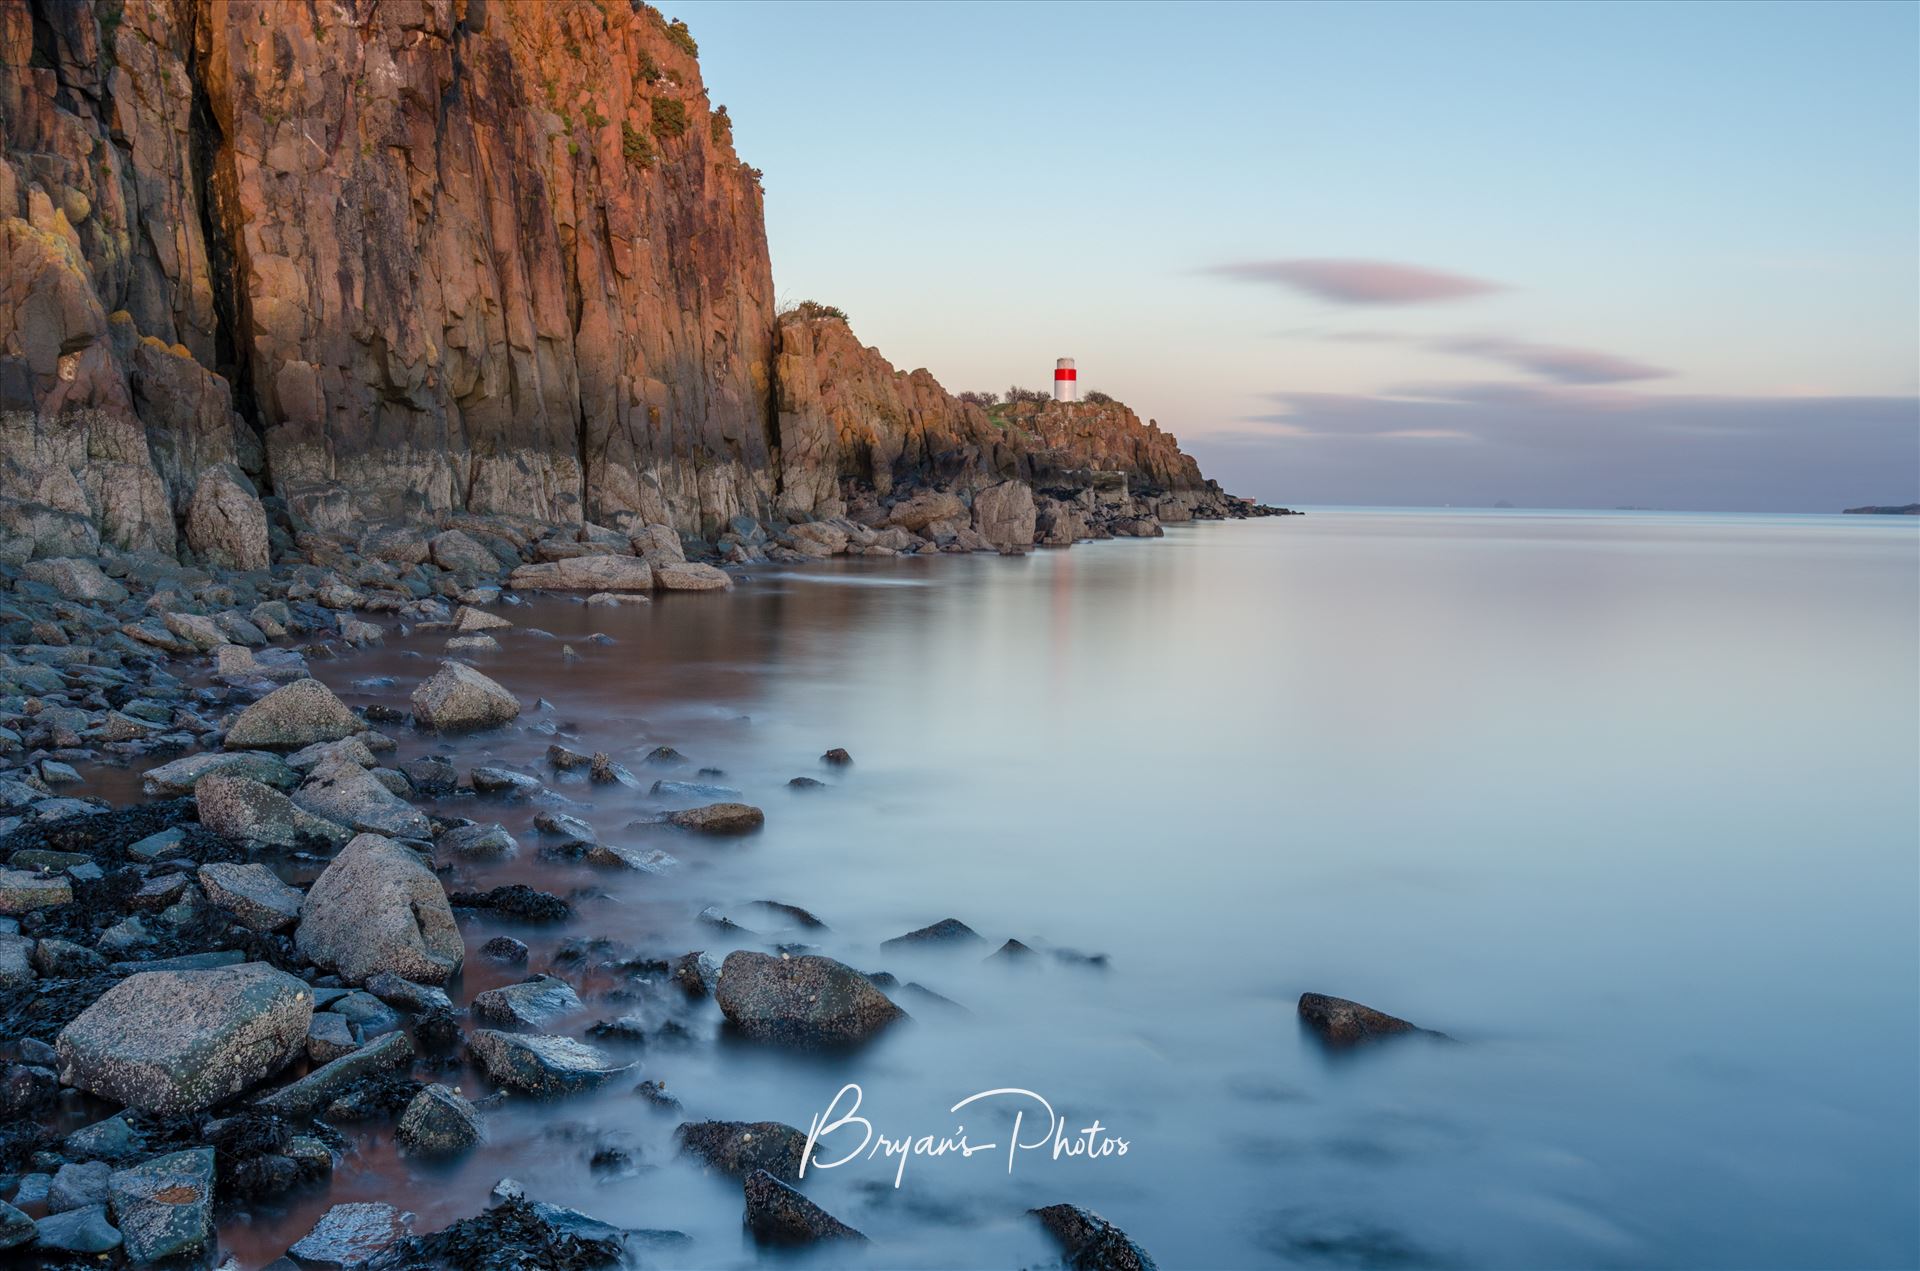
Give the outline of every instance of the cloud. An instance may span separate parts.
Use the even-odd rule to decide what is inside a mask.
[[[1563,384],[1600,384],[1628,382],[1664,377],[1671,374],[1669,370],[1599,351],[1544,344],[1493,336],[1451,338],[1435,341],[1429,346],[1437,351],[1489,359]]]
[[[1482,280],[1393,262],[1359,259],[1285,259],[1221,264],[1203,271],[1212,275],[1282,287],[1337,303],[1357,305],[1401,305],[1457,300],[1504,290],[1503,286]]]
[[[1391,396],[1275,392],[1281,411],[1256,418],[1246,433],[1191,437],[1189,447],[1227,488],[1273,500],[1305,503],[1487,506],[1504,499],[1525,506],[1576,507],[1640,506],[1698,510],[1831,511],[1864,503],[1906,503],[1920,494],[1920,398],[1891,396],[1763,397],[1647,393],[1601,385],[1465,383],[1404,386]]]

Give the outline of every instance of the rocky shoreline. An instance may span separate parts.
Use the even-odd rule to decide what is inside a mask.
[[[852,516],[767,528],[739,525],[710,542],[657,526],[547,528],[465,517],[442,528],[375,527],[355,539],[254,527],[288,563],[250,572],[181,566],[149,554],[37,560],[0,568],[9,651],[0,657],[0,1250],[25,1266],[214,1265],[218,1222],[288,1195],[322,1192],[359,1126],[385,1125],[405,1155],[443,1159],[484,1142],[489,1110],[507,1099],[553,1099],[631,1077],[631,1044],[679,1021],[604,1020],[576,1036],[546,1030],[581,1007],[586,974],[606,970],[668,1003],[713,1000],[735,1035],[772,1048],[857,1048],[903,1015],[915,989],[817,955],[736,950],[718,965],[701,951],[638,958],[603,937],[569,940],[539,972],[456,1003],[442,987],[476,960],[528,974],[528,946],[506,935],[470,948],[461,928],[480,915],[548,925],[575,915],[569,899],[520,884],[465,886],[520,846],[500,824],[428,813],[415,804],[460,792],[483,817],[491,801],[534,802],[542,858],[643,873],[671,867],[670,855],[607,844],[540,775],[481,763],[463,772],[433,751],[452,733],[553,726],[462,658],[495,646],[525,591],[564,591],[591,604],[647,603],[655,590],[726,590],[737,576],[715,563],[1023,548],[1004,511],[1023,525],[1033,503],[918,489],[856,507]],[[507,1179],[483,1214],[419,1235],[399,1204],[336,1204],[275,1266],[581,1267],[612,1264],[678,1233],[622,1230],[529,1197]],[[678,1131],[684,1152],[741,1180],[745,1226],[767,1243],[866,1239],[797,1191],[796,1129],[693,1121]],[[405,699],[351,709],[309,670],[400,631],[444,640],[447,659]],[[757,831],[765,815],[706,777],[654,785],[695,805],[657,814],[663,834],[736,836]],[[1036,1214],[1073,1266],[1152,1266],[1147,1256],[1098,1215],[1058,1204]],[[90,770],[138,766],[149,802],[120,807],[72,794]],[[550,745],[549,768],[594,783],[645,784],[611,757]],[[901,938],[917,945],[972,931],[952,920]],[[490,1092],[474,1099],[457,1087],[469,1065]],[[670,1110],[678,1102],[650,1081],[635,1093]],[[844,768],[852,757],[832,749],[821,762]]]

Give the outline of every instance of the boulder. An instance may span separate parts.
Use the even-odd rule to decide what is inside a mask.
[[[868,1242],[864,1234],[842,1222],[763,1168],[748,1173],[743,1183],[745,1206],[745,1224],[757,1239],[771,1244],[786,1245],[803,1245],[829,1241]]]
[[[318,742],[339,740],[361,732],[366,726],[319,680],[305,679],[286,685],[247,707],[228,729],[222,745],[229,750],[296,751]]]
[[[1443,1036],[1353,1001],[1309,992],[1301,995],[1297,1008],[1299,1019],[1330,1046],[1345,1047],[1405,1034],[1426,1034],[1437,1037]]]
[[[295,805],[313,814],[361,832],[416,838],[431,836],[431,825],[426,815],[389,790],[371,771],[348,760],[335,758],[316,767],[291,797]]]
[[[804,1048],[834,1048],[858,1045],[906,1014],[860,973],[832,959],[811,955],[784,957],[738,949],[724,960],[714,995],[728,1021],[744,1035],[754,1040]]]
[[[682,1151],[727,1174],[740,1177],[761,1168],[783,1181],[798,1181],[807,1146],[807,1135],[793,1127],[777,1122],[752,1122],[709,1121],[683,1123],[674,1131]]]
[[[426,984],[444,984],[464,959],[464,944],[440,881],[416,855],[387,838],[369,833],[354,837],[311,886],[304,901],[295,940],[300,953],[350,984],[359,984],[382,970]]]
[[[324,1108],[340,1095],[373,1074],[408,1066],[415,1057],[414,1047],[405,1032],[392,1032],[370,1041],[349,1053],[329,1061],[301,1078],[256,1100],[257,1106],[266,1111],[293,1118],[307,1117]]]
[[[654,581],[660,589],[674,591],[698,591],[730,589],[733,585],[733,578],[718,567],[696,563],[673,563],[654,566]]]
[[[122,1240],[120,1234],[109,1222],[105,1205],[101,1204],[53,1215],[40,1219],[34,1226],[39,1249],[64,1253],[87,1254],[105,1254],[120,1247]]]
[[[763,826],[765,818],[761,809],[747,804],[735,802],[722,802],[675,812],[666,818],[671,824],[696,832],[718,835],[737,835],[757,830]]]
[[[1030,1211],[1059,1243],[1065,1255],[1066,1265],[1074,1271],[1157,1271],[1153,1259],[1121,1230],[1092,1211],[1070,1204],[1057,1204]]]
[[[950,493],[939,491],[922,491],[894,505],[888,512],[888,524],[918,533],[934,522],[962,519],[968,515],[966,505],[960,498]]]
[[[29,870],[0,869],[0,916],[13,916],[70,903],[73,899],[71,881],[63,874],[42,874]]]
[[[978,491],[974,496],[972,513],[974,530],[993,547],[1002,550],[1025,549],[1033,544],[1037,512],[1031,488],[1021,481],[1007,481]]]
[[[497,726],[515,719],[521,710],[518,700],[502,686],[479,672],[458,662],[446,661],[435,674],[416,688],[411,698],[416,721],[424,726],[445,732],[462,731]]]
[[[579,590],[594,592],[646,592],[653,588],[653,571],[646,561],[635,557],[615,555],[589,555],[519,566],[509,576],[508,585],[514,589]]]
[[[126,600],[129,593],[123,585],[107,577],[93,561],[70,557],[57,557],[50,559],[31,561],[22,566],[21,572],[27,578],[54,588],[66,599],[92,604],[116,605]]]
[[[683,563],[686,558],[679,533],[670,526],[662,524],[648,524],[636,530],[630,537],[630,546],[635,553],[656,569],[662,566]]]
[[[233,914],[249,930],[266,933],[282,930],[297,922],[304,897],[300,891],[288,885],[264,865],[256,863],[215,862],[199,867],[198,878],[210,901]]]
[[[32,963],[36,952],[36,945],[33,939],[9,932],[0,931],[0,989],[18,988],[36,979],[36,970]],[[39,944],[44,945],[49,941],[43,940]]]
[[[503,564],[495,554],[471,536],[459,530],[448,530],[437,535],[429,541],[429,551],[432,561],[443,570],[476,574],[491,574],[499,572]]]
[[[410,1235],[414,1215],[384,1202],[355,1202],[333,1205],[312,1229],[288,1250],[289,1257],[301,1267],[316,1271],[355,1271],[368,1266],[378,1255]]]
[[[466,634],[491,630],[507,629],[513,626],[510,621],[498,615],[467,605],[462,605],[454,616],[454,626],[457,631]]]
[[[441,834],[435,841],[436,850],[456,859],[471,861],[494,861],[512,859],[517,853],[518,845],[513,836],[497,823],[454,826]]]
[[[431,1157],[451,1156],[472,1148],[485,1140],[485,1128],[475,1107],[457,1091],[441,1084],[432,1084],[421,1090],[407,1106],[396,1128],[396,1139],[402,1148],[413,1155]]]
[[[197,1112],[258,1084],[302,1053],[313,1010],[313,991],[303,982],[262,962],[204,970],[141,972],[113,986],[60,1032],[55,1042],[61,1081],[127,1106],[158,1113]]]
[[[958,919],[949,918],[883,942],[880,947],[884,949],[897,949],[963,946],[970,947],[983,943],[983,937]]]
[[[485,1075],[498,1085],[536,1095],[555,1095],[594,1087],[631,1068],[631,1064],[620,1064],[595,1047],[564,1037],[513,1034],[490,1029],[476,1029],[467,1038],[468,1051]]]
[[[239,570],[263,570],[269,566],[269,537],[265,511],[250,483],[238,469],[229,464],[215,464],[202,473],[189,503],[185,523],[185,535],[188,547],[203,561],[220,567]]]
[[[524,982],[487,990],[475,996],[470,1008],[475,1020],[490,1027],[531,1033],[582,1009],[582,1003],[570,984],[552,975],[540,975]]]
[[[11,1204],[0,1202],[0,1251],[11,1249],[26,1243],[35,1237],[36,1231],[34,1220]]]
[[[50,1185],[46,1203],[50,1212],[58,1213],[107,1203],[108,1184],[113,1166],[103,1161],[61,1164]]]
[[[279,789],[290,789],[300,779],[293,769],[277,756],[258,751],[224,751],[189,755],[149,770],[142,777],[142,790],[152,797],[169,798],[192,794],[201,778],[216,772],[244,777]]]
[[[109,1204],[112,1217],[123,1238],[126,1257],[135,1264],[158,1261],[201,1248],[213,1235],[212,1206],[215,1182],[215,1148],[203,1147],[168,1154],[113,1173],[109,1183]]]
[[[312,841],[331,847],[347,842],[352,833],[344,827],[299,808],[289,797],[255,780],[218,771],[202,778],[192,789],[201,824],[215,833],[258,845],[296,847]]]

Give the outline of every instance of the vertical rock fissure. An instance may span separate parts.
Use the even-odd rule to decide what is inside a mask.
[[[215,169],[225,140],[207,91],[204,61],[191,77],[192,93],[188,160],[198,196],[196,200],[206,252],[215,323],[215,370],[229,382],[233,409],[261,442],[260,453],[265,454],[264,438],[266,423],[261,414],[253,382],[244,289],[240,286],[238,257],[226,227],[238,228],[238,220],[229,206],[230,190],[218,177]],[[266,494],[271,474],[263,457],[261,471],[255,474]]]

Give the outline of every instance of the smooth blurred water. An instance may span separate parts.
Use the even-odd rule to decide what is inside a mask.
[[[719,768],[769,815],[764,833],[732,843],[623,828],[651,800],[566,785],[607,840],[673,851],[685,866],[669,879],[620,878],[531,858],[497,871],[557,890],[604,886],[565,934],[604,934],[657,954],[806,939],[839,960],[926,984],[965,1010],[900,998],[915,1019],[853,1058],[805,1059],[725,1040],[710,1002],[692,1016],[694,1040],[638,1053],[698,1117],[780,1120],[803,1128],[851,1080],[879,1131],[1007,1143],[1006,1117],[947,1111],[973,1092],[1019,1086],[1130,1141],[1124,1158],[1052,1160],[1045,1151],[911,1160],[896,1190],[891,1162],[852,1164],[808,1177],[808,1194],[874,1238],[871,1266],[1037,1265],[1058,1256],[1023,1210],[1062,1200],[1090,1206],[1124,1227],[1165,1267],[1913,1267],[1920,1247],[1920,524],[1905,519],[1610,514],[1329,512],[1027,556],[842,563],[753,577],[731,595],[678,595],[614,611],[547,598],[508,615],[573,643],[583,661],[519,630],[477,664],[529,700],[544,694],[577,741],[633,765],[661,742]],[[672,1156],[672,1116],[649,1111],[623,1082],[596,1096],[496,1112],[493,1144],[410,1202],[430,1225],[472,1210],[500,1174],[615,1223],[684,1229],[696,1243],[650,1264],[715,1267],[766,1259],[741,1235],[739,1186]],[[1297,1026],[1293,1002],[1304,989],[1352,997],[1454,1036],[1330,1056]],[[319,669],[350,700],[393,700],[430,666],[441,634]],[[988,937],[982,949],[909,957],[879,950],[881,940],[951,915]],[[642,1149],[638,1176],[596,1180],[573,1126],[616,1127]],[[980,960],[1006,937],[1109,955],[1105,969],[1045,960],[1022,970]],[[549,739],[521,729],[459,744],[463,767],[485,754],[535,767]],[[388,1195],[398,1163],[371,1141],[332,1199]],[[767,897],[812,908],[832,930],[795,937],[746,904]],[[447,799],[440,810],[507,822],[532,849],[531,809]],[[710,903],[757,931],[732,943],[694,920]],[[503,977],[474,958],[458,999]],[[357,694],[350,681],[386,670],[401,689]],[[854,767],[830,773],[816,759],[830,745],[852,750]],[[572,1031],[632,1007],[594,1002]],[[526,933],[539,966],[558,936]],[[828,790],[789,791],[793,775],[821,776]]]

